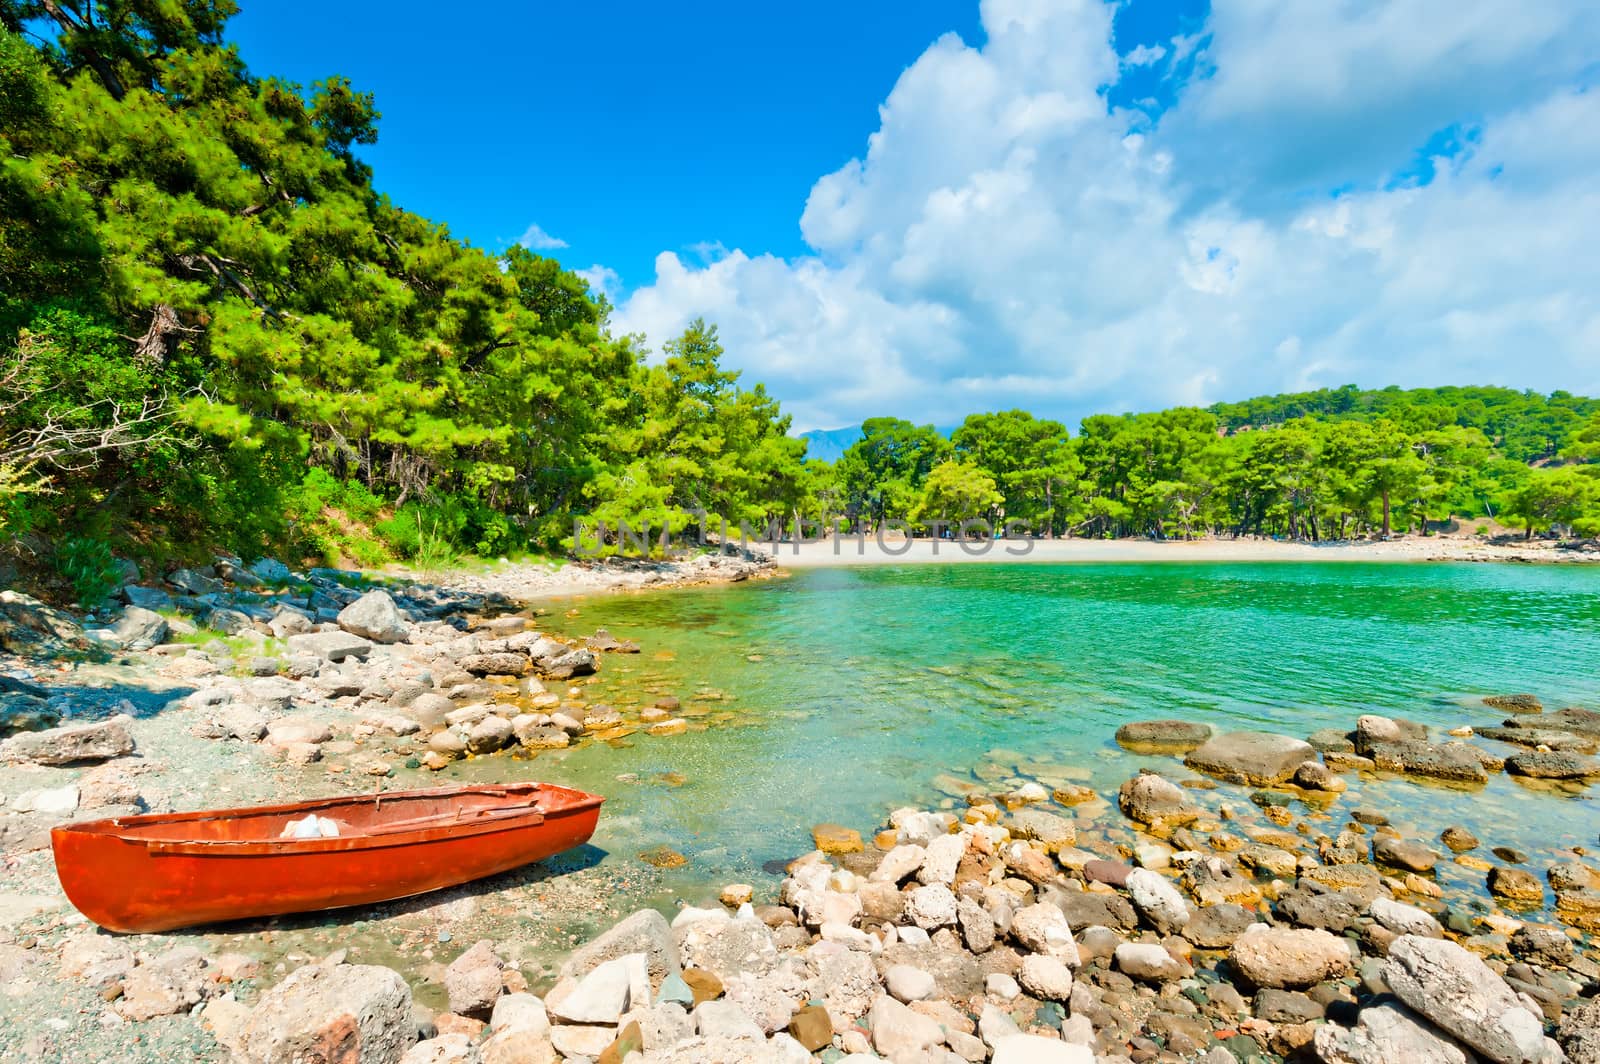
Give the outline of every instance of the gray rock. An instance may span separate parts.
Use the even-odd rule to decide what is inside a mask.
[[[327,631],[293,635],[287,638],[288,649],[293,654],[309,654],[329,661],[338,662],[350,658],[364,659],[371,653],[373,645],[369,640],[343,631]]]
[[[634,953],[645,953],[651,979],[658,982],[681,972],[680,954],[671,928],[662,914],[652,909],[643,909],[635,912],[602,934],[571,953],[560,969],[561,976],[580,978],[602,963]]]
[[[554,995],[545,1002],[550,1015],[558,1021],[580,1024],[604,1024],[615,1026],[622,1014],[632,1006],[648,1007],[648,1001],[630,1002],[630,992],[634,982],[634,970],[644,973],[646,962],[643,954],[632,954],[601,963],[582,978],[572,990],[556,999]]]
[[[390,969],[374,966],[317,964],[300,968],[263,995],[239,1035],[235,1057],[243,1064],[299,1064],[326,1054],[322,1047],[338,1047],[338,1059],[346,1064],[393,1064],[417,1037],[411,1015],[412,997],[404,978]]]
[[[456,958],[445,970],[443,982],[451,1012],[461,1015],[488,1014],[503,990],[502,963],[497,955],[492,941],[485,939],[479,941]]]
[[[1437,865],[1438,855],[1424,845],[1413,841],[1386,836],[1375,839],[1373,846],[1374,857],[1379,863],[1408,871],[1422,873],[1430,871]]]
[[[269,558],[263,558],[248,566],[249,571],[257,578],[269,584],[284,584],[293,579],[293,573],[287,565],[275,559]]]
[[[119,646],[127,650],[147,650],[166,641],[170,630],[167,619],[152,610],[133,605],[126,609],[111,630]]]
[[[1482,783],[1487,781],[1488,774],[1476,749],[1469,744],[1456,742],[1437,744],[1416,740],[1403,740],[1372,745],[1369,753],[1377,768],[1386,771],[1407,773],[1426,777],[1466,783]]]
[[[1560,928],[1525,924],[1510,935],[1509,948],[1514,956],[1526,961],[1547,966],[1564,966],[1571,962],[1575,954],[1573,942]]]
[[[1132,721],[1119,727],[1114,738],[1120,745],[1142,753],[1185,753],[1205,743],[1214,734],[1211,726],[1201,723],[1176,720]]]
[[[1229,902],[1196,908],[1181,931],[1182,936],[1197,946],[1207,949],[1225,949],[1231,946],[1247,928],[1259,922],[1255,913],[1241,906]]]
[[[991,949],[994,943],[996,930],[994,920],[980,904],[968,897],[960,897],[957,904],[957,916],[964,943],[972,953],[983,953]]]
[[[106,720],[92,723],[66,726],[15,735],[0,744],[0,760],[26,762],[45,765],[64,765],[78,762],[101,761],[131,754],[136,747],[128,727],[133,721],[124,713]]]
[[[1506,763],[1506,771],[1511,774],[1530,778],[1563,780],[1582,779],[1600,776],[1600,760],[1571,752],[1559,751],[1530,751],[1512,756]]]
[[[957,919],[956,897],[949,887],[941,883],[935,883],[918,887],[911,891],[906,901],[906,913],[917,926],[929,931],[955,924]]]
[[[1486,1057],[1501,1064],[1531,1064],[1554,1059],[1544,1037],[1542,1021],[1522,1006],[1512,989],[1478,957],[1451,941],[1404,935],[1391,944],[1382,977],[1400,1000],[1444,1031]]]
[[[222,593],[225,589],[225,584],[221,581],[189,569],[178,569],[166,577],[167,582],[185,593],[199,597]]]
[[[456,663],[464,670],[475,675],[484,676],[490,675],[517,676],[524,676],[532,669],[532,663],[526,655],[510,651],[504,652],[476,654],[463,657]]]
[[[136,585],[128,585],[121,589],[121,597],[131,606],[150,611],[171,610],[175,608],[175,603],[171,595],[164,590]]]
[[[1278,783],[1290,778],[1301,763],[1314,758],[1316,753],[1308,743],[1292,737],[1261,732],[1239,731],[1217,735],[1185,756],[1185,763],[1188,767],[1234,782],[1258,786]]]
[[[1568,1009],[1558,1027],[1556,1037],[1571,1064],[1600,1064],[1600,998],[1591,998]]]
[[[1382,926],[1397,934],[1403,935],[1407,934],[1433,938],[1442,937],[1442,928],[1433,916],[1420,908],[1380,896],[1370,904],[1370,913]]]
[[[471,727],[467,737],[467,749],[474,754],[490,753],[504,748],[513,741],[514,730],[510,721],[498,716],[487,716]]]
[[[730,920],[698,920],[677,928],[674,933],[679,955],[686,967],[696,967],[714,973],[725,982],[740,973],[758,975],[771,971],[778,963],[777,948],[770,929],[754,917]]]
[[[1401,1005],[1389,1000],[1362,1009],[1355,1028],[1346,1028],[1333,1024],[1323,1024],[1316,1029],[1313,1044],[1317,1059],[1325,1064],[1471,1064],[1473,1058],[1456,1042]]]
[[[1178,931],[1190,918],[1189,910],[1182,896],[1168,879],[1154,871],[1140,867],[1130,872],[1127,878],[1127,888],[1134,904],[1144,918],[1160,933],[1169,934]]]
[[[406,639],[409,629],[393,599],[387,591],[376,589],[368,592],[341,610],[337,616],[338,626],[350,634],[382,644],[398,643]]]

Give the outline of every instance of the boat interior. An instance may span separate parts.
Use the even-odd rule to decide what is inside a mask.
[[[540,783],[526,783],[356,795],[284,805],[123,817],[72,825],[74,829],[152,840],[233,841],[263,841],[305,836],[306,819],[315,815],[323,836],[355,837],[390,833],[550,813],[599,801],[582,792]],[[324,821],[333,821],[332,830],[322,825]]]

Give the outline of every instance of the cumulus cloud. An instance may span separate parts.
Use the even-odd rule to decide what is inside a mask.
[[[1353,0],[1315,5],[1216,0],[1203,30],[1168,43],[1186,69],[1172,106],[1154,118],[1108,106],[1106,90],[1135,59],[1112,47],[1112,5],[1095,0],[984,0],[981,48],[949,35],[931,44],[890,91],[862,156],[817,179],[799,217],[811,254],[786,261],[755,249],[656,259],[656,277],[619,306],[616,328],[644,333],[657,348],[697,315],[718,322],[732,365],[769,384],[803,428],[842,425],[884,412],[947,424],[972,411],[1018,405],[1053,416],[1215,401],[1268,391],[1328,385],[1482,383],[1600,392],[1600,195],[1589,178],[1600,159],[1600,94],[1584,91],[1600,29],[1589,4],[1552,2],[1533,9],[1499,0]]]
[[[567,242],[548,233],[538,223],[532,223],[519,239],[518,243],[531,250],[547,250],[565,248],[569,246]]]
[[[591,290],[614,300],[620,288],[620,277],[615,270],[601,264],[594,264],[587,268],[571,271],[587,282]]]

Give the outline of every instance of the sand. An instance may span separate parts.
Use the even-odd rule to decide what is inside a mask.
[[[1377,562],[1472,561],[1566,563],[1600,562],[1600,554],[1558,549],[1553,544],[1537,541],[1524,545],[1496,545],[1471,537],[1404,537],[1381,542],[1306,543],[1253,538],[1174,541],[1077,539],[956,543],[950,540],[908,540],[886,537],[881,543],[869,535],[864,541],[848,536],[821,542],[779,545],[773,557],[781,567],[796,569],[849,565],[1007,563],[1266,562]]]

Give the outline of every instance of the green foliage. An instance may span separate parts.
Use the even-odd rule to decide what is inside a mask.
[[[0,0],[0,379],[15,368],[21,402],[0,401],[0,445],[54,419],[89,430],[150,404],[177,417],[158,440],[98,449],[67,466],[39,470],[59,493],[52,523],[67,531],[96,519],[150,550],[222,547],[253,555],[279,550],[369,562],[450,551],[501,553],[561,541],[575,516],[662,513],[681,529],[696,510],[738,521],[808,504],[800,485],[804,452],[772,398],[720,368],[715,328],[698,323],[667,347],[665,365],[648,366],[632,341],[608,333],[609,306],[577,275],[519,246],[495,256],[455,240],[444,227],[406,212],[377,193],[354,148],[377,139],[377,102],[338,76],[305,87],[252,73],[222,33],[236,6],[226,0],[107,0],[91,4]]]
[[[105,602],[121,584],[120,570],[109,544],[101,539],[84,536],[72,536],[58,542],[54,552],[54,564],[56,571],[71,587],[76,601],[86,608],[96,608]]]
[[[926,478],[920,497],[908,514],[909,521],[927,528],[933,522],[942,522],[947,526],[958,526],[963,522],[993,519],[1005,496],[997,489],[995,480],[973,462],[947,461],[935,467]]]

